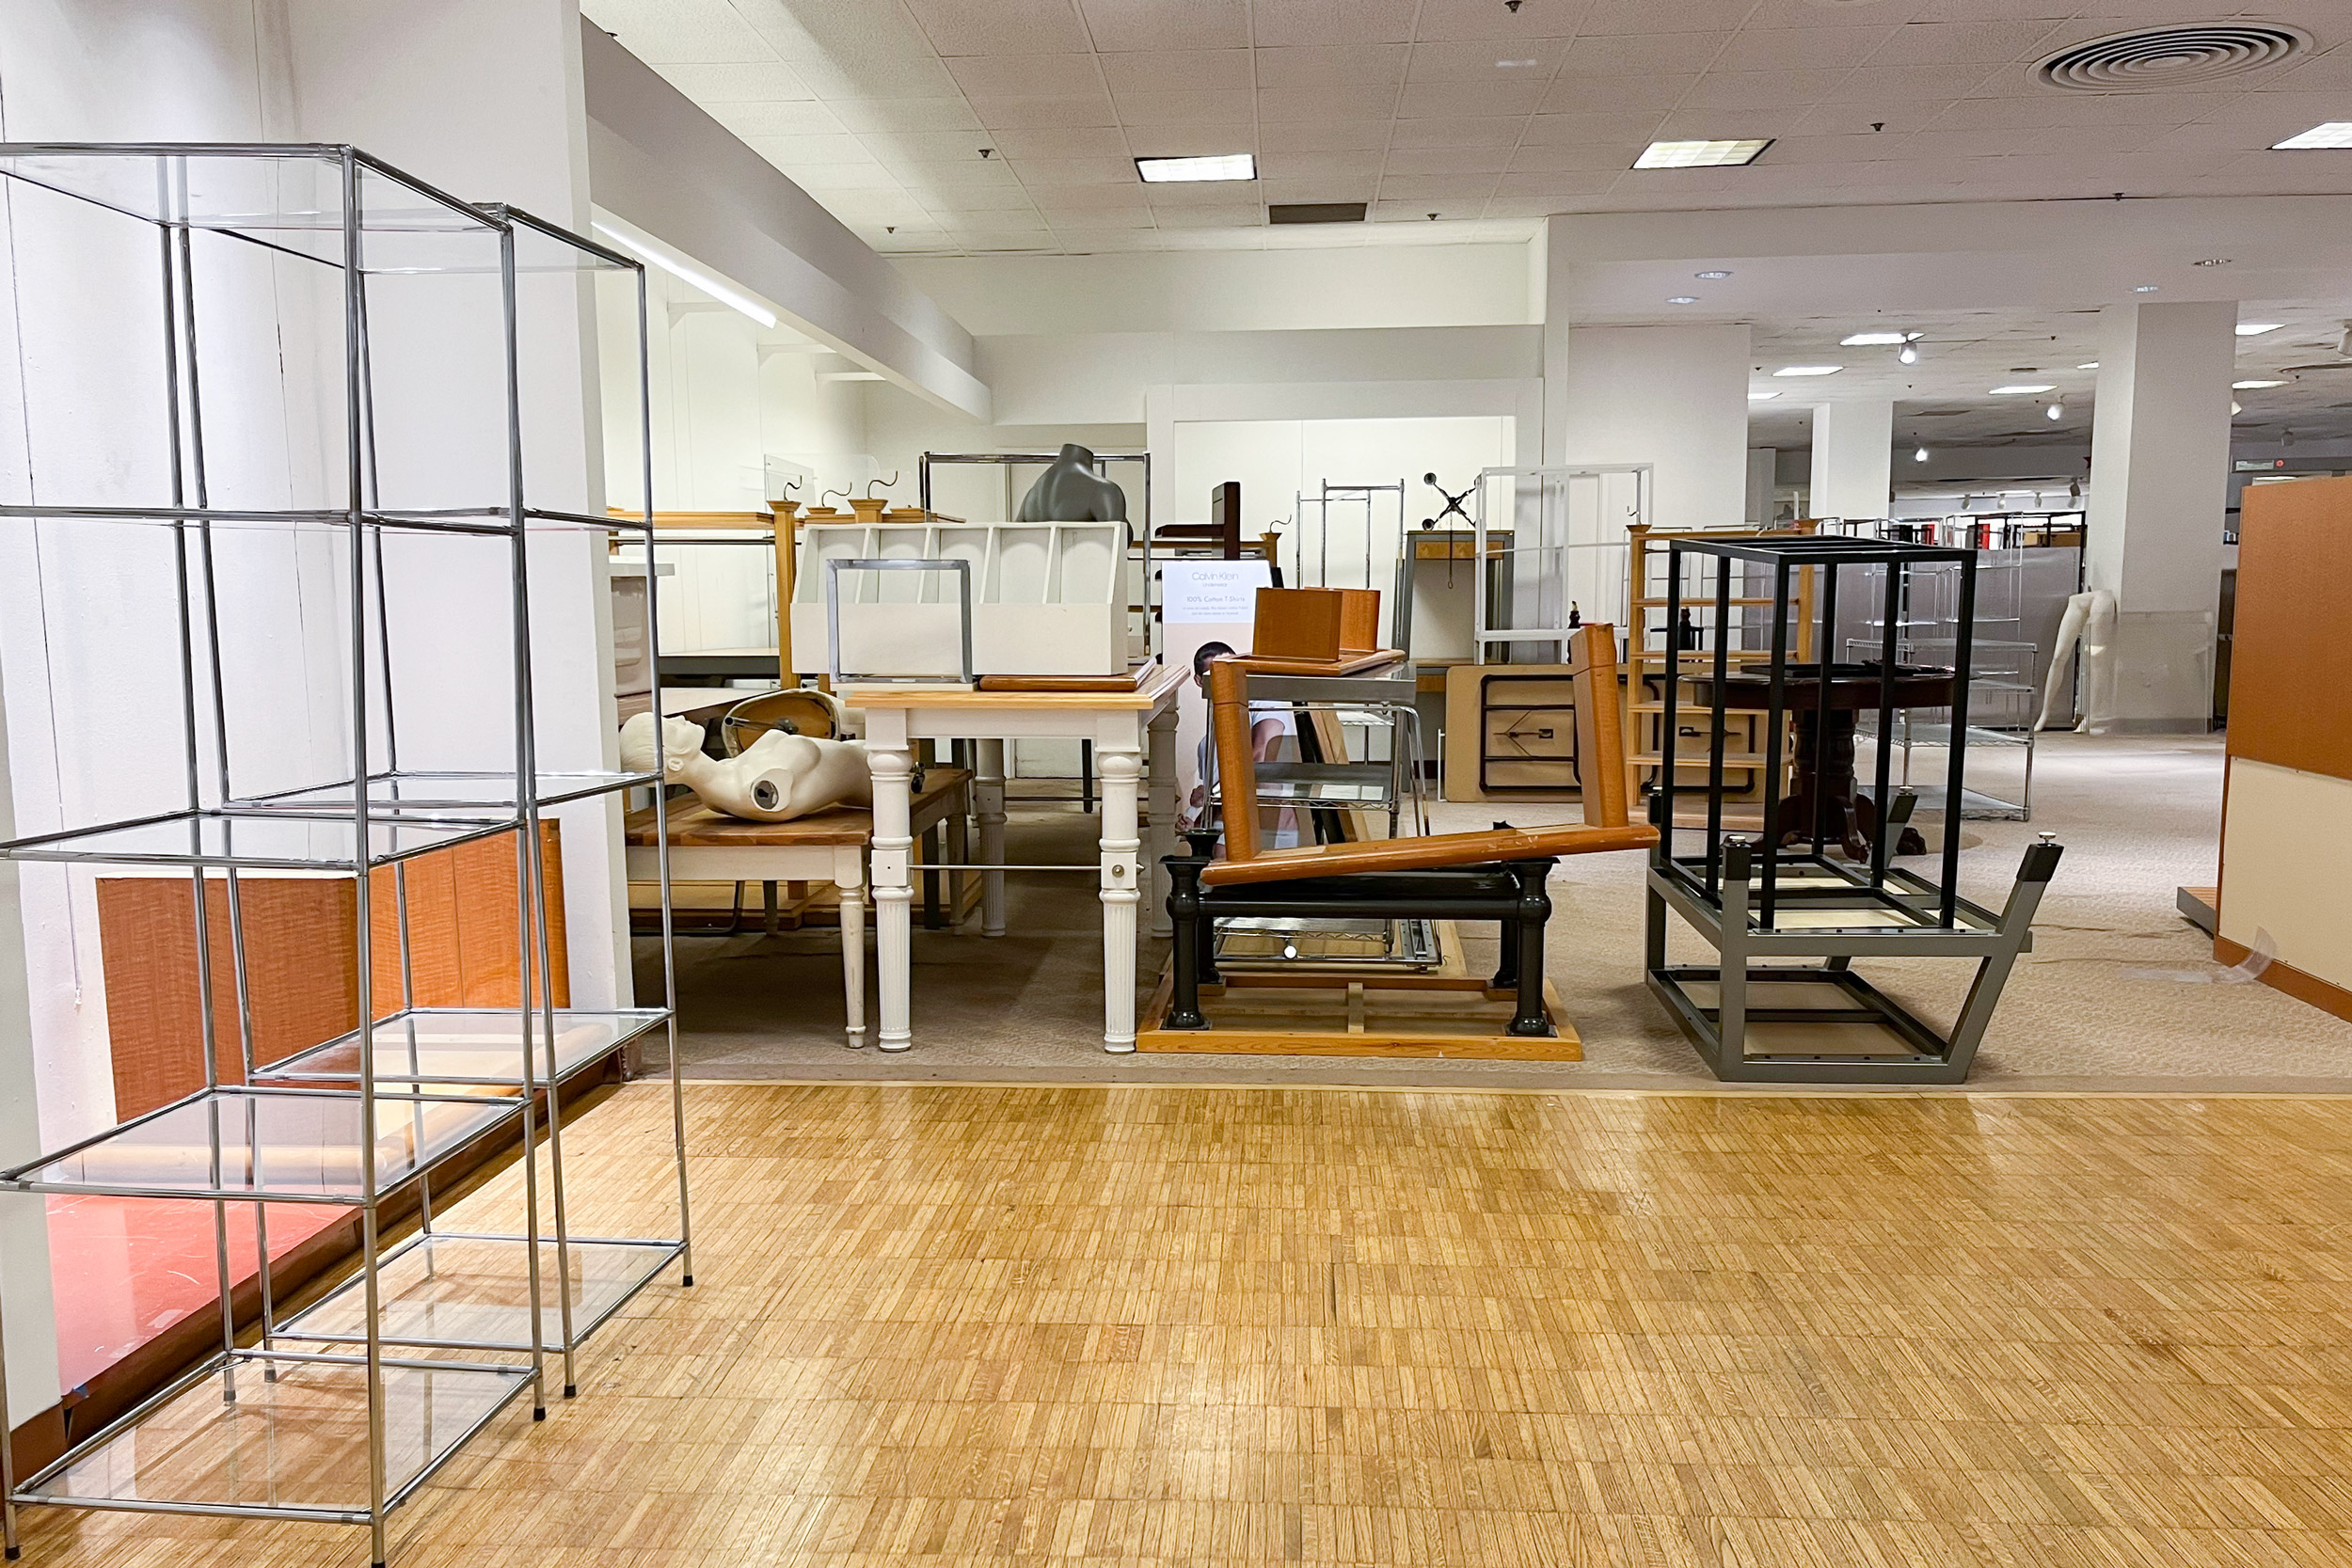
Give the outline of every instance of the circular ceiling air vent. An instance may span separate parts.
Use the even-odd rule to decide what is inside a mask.
[[[2307,51],[2311,37],[2298,29],[2277,24],[2223,23],[2137,30],[2085,41],[2054,55],[2041,64],[2036,73],[2048,84],[2064,89],[2105,92],[2164,89],[2204,82],[2280,64]]]

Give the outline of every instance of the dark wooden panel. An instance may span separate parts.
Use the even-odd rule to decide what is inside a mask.
[[[2249,485],[2243,493],[2227,742],[2230,755],[2352,780],[2352,477]]]

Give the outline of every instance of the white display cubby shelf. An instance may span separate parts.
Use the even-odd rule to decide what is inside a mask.
[[[792,608],[794,647],[823,650],[830,645],[826,580],[835,561],[958,562],[968,568],[972,604],[972,650],[976,672],[986,674],[1109,676],[1130,668],[1128,610],[1121,580],[1129,529],[1125,523],[973,524],[935,520],[803,523]],[[961,659],[959,593],[949,572],[844,570],[839,574],[839,651],[844,671],[878,676],[926,676],[959,668]]]
[[[364,1525],[381,1565],[389,1513],[526,1391],[544,1416],[548,1360],[560,1357],[569,1397],[580,1342],[674,1260],[692,1284],[667,854],[660,855],[661,1005],[557,1007],[543,819],[660,782],[605,766],[544,767],[531,632],[533,597],[579,586],[540,564],[607,553],[580,533],[653,541],[644,270],[638,261],[510,207],[465,203],[346,146],[0,144],[0,177],[11,182],[18,309],[85,373],[57,383],[40,429],[103,422],[112,446],[33,441],[25,494],[0,504],[0,530],[30,531],[36,572],[0,595],[8,613],[41,606],[50,574],[110,600],[117,638],[161,627],[178,650],[176,681],[143,666],[140,766],[76,766],[96,806],[58,800],[59,825],[0,843],[0,858],[119,865],[188,879],[199,1090],[0,1172],[0,1191],[210,1203],[215,1230],[221,1341],[200,1363],[23,1479],[0,1443],[0,1526],[13,1559],[20,1503]],[[657,1029],[668,1031],[677,1232],[655,1237],[575,1237],[567,1210],[560,1087]],[[638,321],[636,385],[604,388],[638,400],[647,510],[630,518],[532,506],[524,433],[580,413],[575,366],[584,293],[602,278],[632,294]],[[242,873],[350,879],[355,1001],[346,1031],[258,1060]],[[503,834],[515,840],[516,997],[500,1007],[424,1006],[411,942],[410,863],[419,855]],[[356,1210],[362,1245],[346,1279],[284,1319],[270,1291],[268,1212],[283,1202]],[[432,1210],[436,1169],[495,1151],[501,1139],[520,1142],[523,1223],[515,1234],[452,1230]],[[105,662],[96,616],[43,614],[49,702]],[[239,1323],[228,1240],[230,1205],[251,1205],[260,1267],[257,1320]],[[370,959],[384,940],[398,943],[396,996]],[[324,460],[307,467],[293,431],[298,409]],[[130,279],[136,297],[93,307],[101,286]],[[217,1057],[235,1039],[244,1081],[225,1082]],[[414,1208],[419,1230],[397,1242],[384,1228]]]

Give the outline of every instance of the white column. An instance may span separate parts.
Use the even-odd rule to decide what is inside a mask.
[[[2208,723],[2230,451],[2230,400],[2237,306],[2228,301],[2109,306],[2102,313],[2085,564],[2088,586],[2115,594],[2118,610],[2113,707],[2092,728],[2142,733],[2201,731]]]
[[[1104,909],[1105,1051],[1131,1053],[1136,1048],[1136,906],[1139,900],[1138,782],[1143,768],[1138,736],[1114,736],[1106,724],[1096,741],[1096,760],[1101,797],[1100,835],[1100,899]]]
[[[879,1048],[885,1052],[904,1051],[911,1046],[911,783],[912,762],[903,711],[879,708],[868,711],[867,750],[873,786],[870,874],[876,926],[876,959],[879,975]]]
[[[1891,461],[1894,406],[1891,399],[1825,403],[1813,405],[1813,438],[1808,512],[1812,516],[1874,520],[1888,515],[1891,504]]]
[[[1773,448],[1749,448],[1747,454],[1746,488],[1746,521],[1751,528],[1768,527],[1772,520],[1777,482],[1777,450]]]

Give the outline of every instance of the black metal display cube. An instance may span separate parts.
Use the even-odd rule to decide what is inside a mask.
[[[1973,550],[1851,537],[1740,533],[1718,540],[1686,536],[1671,541],[1664,626],[1677,645],[1665,661],[1663,712],[1708,711],[1707,746],[1698,758],[1677,759],[1677,721],[1664,722],[1651,819],[1661,829],[1647,876],[1645,965],[1650,985],[1720,1079],[1743,1082],[1940,1084],[1963,1081],[2015,958],[2029,947],[2031,916],[2061,853],[2048,834],[2027,850],[2005,907],[1996,914],[1958,895],[1961,815],[1944,812],[1934,881],[1892,861],[1930,848],[1909,824],[1913,797],[1890,791],[1890,749],[1880,743],[1868,793],[1854,779],[1856,717],[1872,711],[1883,737],[1898,708],[1949,708],[1952,743],[1947,800],[1961,800],[1977,559]],[[1974,958],[1979,969],[1954,1024],[1942,1034],[1853,972],[1853,959],[1892,957]],[[1958,638],[1951,668],[1899,664],[1896,656],[1915,572],[1958,571]],[[1726,832],[1725,716],[1741,709],[1761,712],[1763,798],[1755,833]],[[1875,577],[1881,658],[1839,663],[1834,656],[1839,593]],[[1667,964],[1667,908],[1674,908],[1718,950],[1713,969]],[[1684,852],[1677,835],[1700,834],[1697,852]],[[1679,776],[1704,760],[1704,785]],[[1765,1005],[1750,1004],[1756,987],[1770,988]]]

